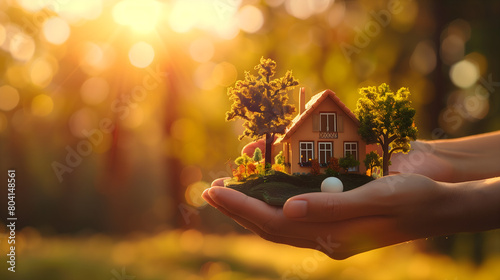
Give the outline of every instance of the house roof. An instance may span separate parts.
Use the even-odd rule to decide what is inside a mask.
[[[354,114],[336,95],[333,91],[327,89],[315,95],[309,100],[305,106],[305,110],[302,114],[298,114],[292,121],[290,126],[287,129],[284,135],[277,139],[275,143],[279,143],[284,140],[290,137],[300,126],[304,122],[307,117],[311,115],[315,108],[316,108],[327,98],[331,98],[337,105],[349,118],[353,120],[356,125],[359,126],[359,121]]]

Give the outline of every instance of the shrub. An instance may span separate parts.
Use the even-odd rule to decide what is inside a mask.
[[[321,172],[320,167],[319,161],[316,159],[312,159],[311,162],[311,169],[310,173],[313,175],[320,175]]]
[[[339,159],[339,166],[344,169],[347,174],[349,168],[359,166],[360,162],[354,158],[351,154],[346,155],[348,156]]]
[[[364,164],[369,172],[370,170],[370,176],[373,172],[373,168],[376,167],[382,167],[383,161],[382,162],[382,157],[379,156],[377,152],[373,151],[366,155],[365,161],[364,159]]]
[[[325,171],[325,174],[329,176],[335,177],[339,175],[340,169],[339,162],[338,164],[338,159],[334,157],[330,157],[328,161],[327,168]]]

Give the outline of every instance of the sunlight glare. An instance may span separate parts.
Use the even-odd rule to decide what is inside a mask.
[[[212,41],[207,38],[200,38],[193,41],[190,45],[189,50],[190,56],[191,54],[192,59],[198,62],[208,62],[213,57],[215,50],[214,46],[212,42]]]
[[[64,43],[69,38],[70,32],[70,27],[66,21],[58,17],[53,17],[46,20],[43,25],[43,33],[46,39],[51,43],[56,45],[60,45]]]
[[[153,47],[149,44],[145,42],[142,41],[135,44],[130,48],[129,55],[130,62],[136,67],[141,68],[145,68],[151,64],[154,58],[155,54]]]
[[[220,32],[223,31],[232,30],[231,34],[234,34],[234,17],[237,11],[241,1],[236,0],[229,3],[226,3],[219,0],[202,0],[180,1],[176,1],[170,14],[169,21],[172,30],[178,33],[184,33],[188,32],[192,29],[197,28],[202,30],[213,31],[227,35],[228,32]],[[228,26],[232,26],[233,28],[228,28]],[[196,10],[192,8],[196,6]]]
[[[142,33],[147,33],[154,30],[160,18],[162,6],[159,2],[152,0],[125,0],[120,2],[119,2],[113,7],[112,14],[115,21],[119,24],[130,27],[135,31]]]
[[[0,110],[7,111],[9,111],[15,108],[18,104],[20,100],[20,97],[18,92],[17,89],[9,85],[4,85],[0,87]]]

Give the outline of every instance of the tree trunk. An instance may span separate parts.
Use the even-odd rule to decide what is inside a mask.
[[[272,145],[274,141],[273,136],[271,133],[267,133],[265,137],[265,141],[266,145],[265,148],[265,168],[266,170],[270,169],[269,167],[272,163]]]
[[[389,155],[388,151],[384,150],[383,155],[383,176],[385,176],[389,175],[389,164],[390,158],[389,160]]]
[[[389,150],[388,135],[386,134],[383,135],[384,139],[384,142],[382,146],[383,156],[383,176],[385,176],[389,175],[389,165],[390,157]]]

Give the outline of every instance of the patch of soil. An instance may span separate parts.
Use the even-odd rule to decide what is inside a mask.
[[[314,192],[321,192],[321,181],[330,176],[324,175],[290,175],[280,172],[275,172],[275,174],[261,177],[256,176],[250,177],[241,182],[231,179],[224,181],[226,187],[234,189],[247,195],[263,201],[274,206],[283,206],[287,199],[300,194]],[[373,178],[365,175],[355,174],[341,174],[337,177],[342,181],[344,187],[344,191],[348,191],[370,182]]]

